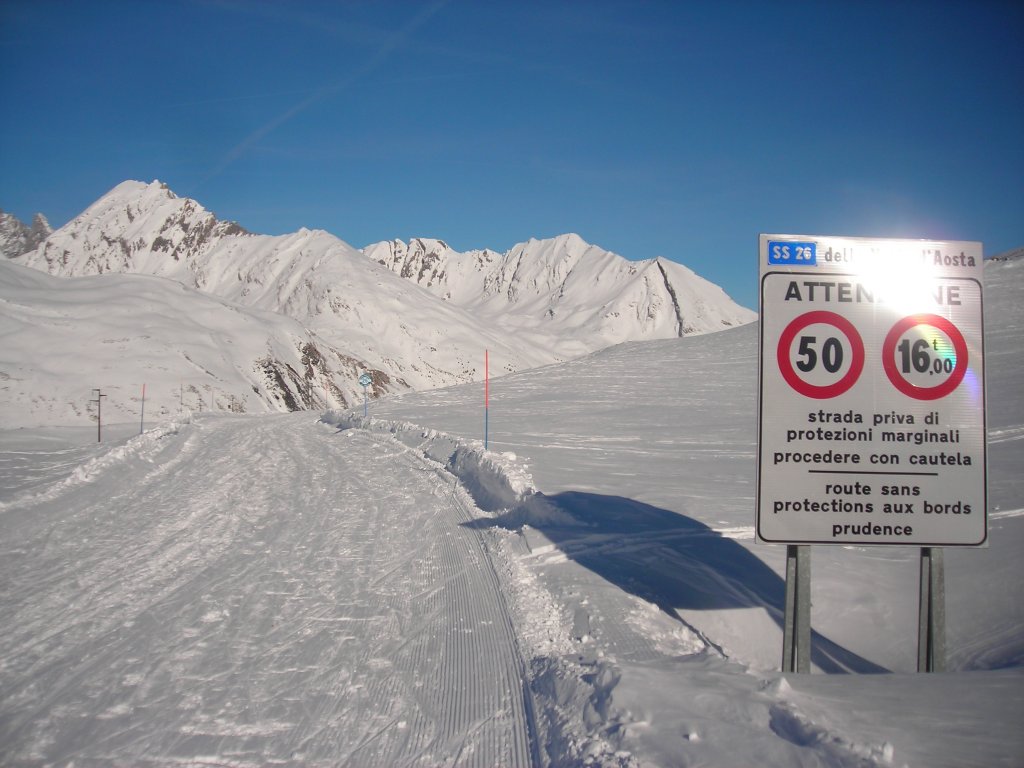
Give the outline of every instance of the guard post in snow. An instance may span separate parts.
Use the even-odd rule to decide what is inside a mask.
[[[758,462],[756,525],[758,541],[787,545],[786,595],[782,669],[788,672],[810,672],[810,545],[920,546],[919,671],[942,671],[945,651],[942,547],[983,547],[987,540],[986,434],[982,305],[982,250],[981,243],[784,235],[760,235],[760,315]]]
[[[93,390],[96,394],[96,399],[89,401],[97,404],[97,442],[101,442],[102,420],[102,399],[108,395],[103,394],[99,388],[94,388]]]

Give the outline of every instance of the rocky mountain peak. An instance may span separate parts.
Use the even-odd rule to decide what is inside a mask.
[[[14,215],[6,213],[0,210],[0,254],[7,258],[14,258],[37,248],[53,231],[45,216],[40,213],[35,214],[31,225],[26,225]]]
[[[479,352],[485,348],[510,371],[566,360],[623,342],[704,333],[753,320],[753,313],[736,305],[717,287],[668,260],[633,262],[571,234],[520,243],[504,253],[486,250],[457,253],[444,240],[422,237],[381,242],[359,251],[326,231],[305,229],[279,236],[249,234],[235,223],[220,220],[195,200],[177,196],[161,182],[125,181],[35,248],[15,258],[20,264],[63,277],[133,273],[163,277],[247,308],[286,316],[301,324],[350,365],[388,377],[388,392],[448,385],[480,377]],[[356,377],[335,382],[341,392],[357,391]]]
[[[222,221],[194,200],[178,196],[160,181],[148,183],[130,180],[121,183],[94,203],[65,227],[47,235],[24,260],[26,264],[59,275],[83,275],[113,272],[143,272],[160,275],[174,272],[166,266],[180,262],[191,264],[224,237],[248,234],[235,222]]]

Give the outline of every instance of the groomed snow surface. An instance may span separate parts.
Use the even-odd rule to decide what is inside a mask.
[[[101,765],[529,765],[535,762],[521,656],[496,572],[479,531],[470,526],[465,495],[439,467],[391,440],[355,430],[340,434],[307,415],[260,418],[203,417],[192,424],[154,430],[72,468],[58,458],[82,459],[81,450],[36,447],[35,456],[52,462],[4,509],[1,764]]]
[[[817,546],[813,552],[813,675],[780,675],[784,548],[754,543],[753,520],[757,330],[752,326],[700,337],[623,345],[578,361],[492,380],[488,451],[483,446],[483,386],[473,385],[393,397],[344,413],[249,416],[198,414],[131,436],[134,425],[96,445],[88,428],[8,430],[0,437],[0,766],[525,765],[674,766],[1024,766],[1024,602],[1019,599],[1024,541],[1021,260],[989,264],[986,270],[990,547],[946,552],[949,673],[916,675],[917,550]]]

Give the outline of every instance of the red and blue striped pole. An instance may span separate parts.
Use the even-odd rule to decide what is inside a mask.
[[[489,426],[489,350],[485,350],[485,434],[484,436],[485,450],[488,450]]]

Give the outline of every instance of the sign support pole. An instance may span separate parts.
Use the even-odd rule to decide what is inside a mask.
[[[810,673],[810,663],[811,625],[810,618],[811,603],[810,596],[811,566],[809,545],[792,545],[787,545],[785,607],[782,672]]]
[[[368,417],[368,388],[373,382],[373,378],[368,372],[364,372],[360,376],[358,381],[364,390],[364,419]]]
[[[920,551],[920,587],[918,649],[918,672],[945,672],[945,599],[944,576],[944,557],[942,548],[923,547]]]
[[[101,442],[101,426],[102,428],[101,408],[102,398],[108,396],[101,393],[101,389],[97,388],[92,389],[97,393],[96,399],[90,402],[95,402],[97,405],[97,442]]]

